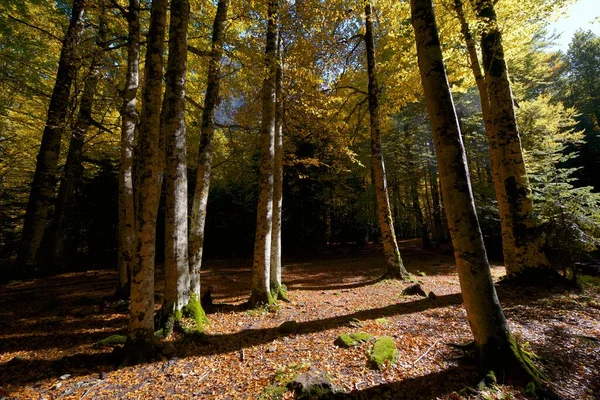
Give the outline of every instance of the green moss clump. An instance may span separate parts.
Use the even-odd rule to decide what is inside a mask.
[[[385,336],[377,339],[372,348],[368,356],[369,363],[371,367],[381,370],[388,364],[395,362],[398,352],[395,345],[394,341],[391,337]]]
[[[257,399],[260,400],[278,400],[282,399],[284,394],[289,391],[285,386],[281,386],[277,384],[273,384],[264,388],[260,394]]]
[[[199,300],[193,293],[188,303],[183,309],[182,312],[183,316],[188,317],[192,319],[196,322],[196,327],[199,332],[204,332],[204,325],[208,323],[208,320]]]
[[[339,347],[347,348],[359,345],[360,344],[371,340],[375,337],[368,333],[360,332],[358,333],[342,334],[338,336],[338,338],[333,343]]]
[[[127,339],[127,337],[128,336],[115,334],[108,337],[93,344],[93,348],[97,348],[95,349],[109,347],[117,345],[124,345]]]

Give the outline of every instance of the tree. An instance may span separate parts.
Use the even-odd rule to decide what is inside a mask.
[[[200,299],[201,293],[200,273],[204,242],[204,234],[206,219],[206,212],[209,192],[213,151],[213,142],[215,127],[215,114],[219,99],[220,79],[223,50],[225,23],[227,15],[229,0],[219,0],[213,26],[212,41],[207,78],[207,83],[200,134],[200,143],[195,186],[190,221],[189,244],[190,292],[196,299]]]
[[[37,158],[36,168],[32,184],[23,227],[17,261],[20,266],[25,269],[32,269],[36,267],[47,221],[50,206],[57,180],[57,167],[62,137],[65,127],[69,101],[72,83],[77,73],[77,48],[84,29],[84,18],[85,0],[75,0],[72,7],[70,24],[64,39],[53,91],[48,109],[46,121],[39,152]]]
[[[470,326],[480,357],[480,361],[483,371],[493,370],[501,376],[508,376],[529,379],[539,384],[537,372],[510,334],[509,328],[496,294],[475,209],[464,148],[445,68],[431,0],[411,0],[412,23],[415,34],[419,68],[438,161],[443,200],[452,241],[462,294]]]
[[[274,160],[275,116],[276,95],[275,90],[275,81],[277,66],[277,48],[279,0],[268,0],[265,60],[265,75],[262,91],[262,112],[260,157],[259,168],[259,193],[257,211],[257,218],[252,280],[252,291],[249,301],[250,306],[256,306],[262,304],[273,304],[273,299],[270,289],[270,266],[272,234]]]
[[[168,0],[152,0],[150,26],[148,34],[145,64],[145,80],[143,90],[141,118],[140,123],[135,176],[136,206],[136,252],[132,266],[129,328],[126,346],[130,362],[152,356],[154,347],[154,273],[157,215],[160,186],[159,177],[160,159],[159,138],[163,58]]]
[[[137,109],[137,94],[139,83],[139,55],[140,39],[139,0],[129,0],[129,6],[125,15],[128,25],[127,54],[127,66],[125,86],[122,92],[121,120],[120,162],[119,177],[119,226],[118,249],[118,264],[119,278],[116,293],[117,297],[124,298],[129,297],[132,265],[134,255],[135,233],[135,214],[133,164],[133,154],[136,128],[138,116]]]
[[[71,138],[69,144],[68,153],[64,168],[63,176],[60,182],[52,223],[49,231],[46,235],[50,238],[48,248],[49,257],[48,264],[54,266],[64,266],[65,260],[65,250],[70,228],[75,190],[81,179],[83,149],[87,132],[94,121],[92,113],[97,89],[101,74],[103,57],[106,49],[107,28],[106,24],[105,7],[101,5],[101,14],[99,18],[96,42],[88,72],[85,78],[83,92],[81,97],[77,119],[71,130]]]
[[[365,36],[368,70],[368,96],[370,121],[372,167],[378,210],[378,217],[387,268],[386,277],[404,279],[409,276],[403,264],[395,235],[388,191],[384,160],[381,142],[381,128],[378,93],[379,89],[377,81],[377,68],[375,56],[375,46],[373,28],[372,6],[370,1],[365,1],[365,11],[366,31]]]
[[[188,190],[186,155],[185,92],[187,65],[187,34],[190,6],[187,0],[171,0],[169,34],[169,53],[166,74],[166,86],[162,110],[164,117],[164,131],[166,150],[166,180],[165,267],[165,281],[164,300],[161,311],[161,321],[165,328],[165,334],[171,330],[176,319],[181,316],[182,310],[190,300],[190,281],[188,257]],[[198,296],[195,300],[200,301]]]
[[[482,22],[481,44],[484,74],[490,105],[489,119],[493,134],[497,140],[492,142],[490,148],[492,152],[496,151],[497,155],[491,156],[498,160],[496,164],[500,167],[500,172],[495,174],[501,178],[503,194],[497,198],[506,196],[507,208],[504,213],[503,238],[508,237],[502,243],[513,248],[506,251],[512,256],[506,263],[507,275],[513,275],[536,269],[547,269],[549,264],[541,248],[539,237],[535,232],[536,222],[533,215],[533,200],[525,165],[514,108],[514,103],[504,53],[502,38],[492,0],[476,0],[475,5],[478,18]]]
[[[277,48],[277,67],[275,81],[275,87],[276,103],[275,107],[274,156],[273,205],[272,232],[271,248],[270,271],[270,290],[273,295],[274,299],[280,298],[287,301],[286,287],[282,285],[281,271],[282,267],[281,259],[282,245],[281,235],[282,223],[283,178],[283,123],[284,103],[282,83],[283,77],[283,61],[282,37],[279,33]]]

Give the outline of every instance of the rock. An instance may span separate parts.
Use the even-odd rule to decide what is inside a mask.
[[[166,356],[168,356],[172,355],[176,352],[176,348],[174,344],[171,342],[165,342],[162,348],[162,354]]]
[[[423,289],[422,288],[420,284],[414,284],[404,289],[401,294],[404,295],[418,295],[423,297],[427,297],[427,295]]]
[[[324,373],[312,368],[307,372],[299,375],[291,382],[287,386],[288,389],[295,392],[298,399],[321,399],[325,400],[334,398],[336,390],[332,383],[329,381]]]
[[[276,352],[277,348],[277,346],[273,345],[271,346],[269,346],[266,351],[268,353],[272,353]]]
[[[387,364],[395,363],[397,356],[397,350],[394,342],[392,338],[388,336],[382,337],[376,340],[371,350],[368,355],[369,364],[372,368],[379,369],[379,370],[384,369]]]
[[[358,333],[342,334],[338,336],[338,337],[334,342],[335,345],[342,348],[347,348],[359,345],[359,344],[367,342],[373,339],[375,337],[368,333],[360,332]]]
[[[63,380],[67,379],[71,377],[71,374],[65,374],[59,377],[61,378],[59,379]]]
[[[349,320],[348,325],[351,327],[358,328],[362,328],[363,326],[363,322],[356,318],[353,318]]]
[[[278,331],[285,334],[293,334],[297,333],[298,327],[298,325],[296,321],[292,320],[291,321],[287,321],[283,323],[278,327]]]
[[[430,291],[428,295],[428,298],[432,300],[433,300],[437,299],[437,295],[434,295],[436,294],[432,291]]]

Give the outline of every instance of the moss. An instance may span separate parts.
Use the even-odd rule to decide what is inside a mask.
[[[390,320],[386,318],[377,318],[375,321],[376,324],[380,325],[384,325],[390,322]]]
[[[119,345],[124,345],[127,339],[127,336],[123,335],[116,334],[108,337],[93,344],[93,348],[97,348],[95,349],[109,347]]]
[[[390,337],[388,336],[377,339],[368,355],[369,365],[374,368],[378,369],[382,369],[388,364],[395,362],[398,352],[395,345],[394,340]]]
[[[274,301],[279,300],[281,300],[285,302],[290,302],[286,285],[282,284],[272,290],[271,293],[271,297],[272,297]]]
[[[192,294],[188,303],[182,310],[182,314],[184,317],[188,317],[194,320],[196,324],[196,330],[200,332],[204,332],[204,326],[208,323],[208,319],[202,307],[199,299],[193,294]]]
[[[257,398],[259,400],[278,400],[283,399],[283,395],[289,390],[285,386],[281,386],[275,383],[264,388]]]
[[[374,338],[372,334],[361,332],[358,333],[342,334],[338,336],[338,338],[333,343],[339,347],[346,348],[352,347],[371,340]]]

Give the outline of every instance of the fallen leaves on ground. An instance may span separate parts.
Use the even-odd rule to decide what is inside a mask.
[[[206,330],[209,339],[178,345],[174,357],[133,366],[118,367],[110,356],[111,348],[93,348],[94,343],[111,335],[125,332],[127,324],[126,307],[119,303],[107,303],[102,300],[112,294],[116,275],[108,270],[71,273],[25,282],[13,282],[0,288],[0,391],[0,398],[31,399],[241,399],[268,398],[269,388],[284,385],[296,375],[312,368],[324,372],[336,387],[359,399],[394,398],[417,399],[461,399],[460,390],[476,383],[477,373],[473,366],[461,364],[461,354],[447,343],[468,343],[471,337],[460,295],[458,280],[451,255],[420,251],[412,241],[402,242],[403,255],[407,267],[427,293],[434,291],[436,299],[401,295],[402,290],[413,283],[378,279],[384,271],[383,261],[373,246],[359,252],[340,250],[314,260],[285,263],[283,278],[288,287],[291,303],[280,302],[278,308],[269,310],[246,310],[243,306],[250,291],[249,262],[212,259],[202,273],[203,287],[212,289],[215,307]],[[551,379],[553,389],[567,399],[600,399],[600,292],[596,286],[577,293],[512,287],[498,289],[512,330],[521,343],[540,357],[538,364]],[[333,344],[339,334],[365,332],[378,337],[391,336],[399,352],[397,362],[382,371],[369,369],[366,354],[372,344],[368,342],[348,348],[340,348]],[[484,395],[494,399],[509,394],[517,399],[526,397],[519,388],[502,386]],[[284,321],[298,322],[296,334],[284,334],[277,329]],[[496,278],[504,274],[504,268],[495,265],[492,272]],[[285,392],[283,399],[293,398],[293,393]]]

